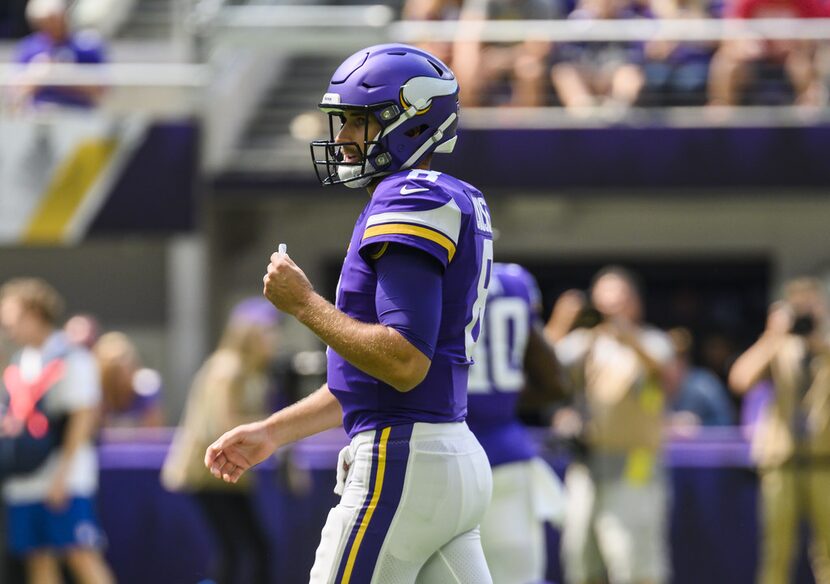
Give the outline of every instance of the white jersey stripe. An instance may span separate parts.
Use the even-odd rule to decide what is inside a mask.
[[[448,203],[438,208],[425,211],[398,211],[376,214],[369,217],[366,224],[367,228],[377,225],[389,223],[407,223],[424,226],[438,231],[447,236],[457,246],[460,232],[461,218],[461,210],[452,198]]]

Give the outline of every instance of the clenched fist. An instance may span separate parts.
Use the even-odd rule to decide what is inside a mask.
[[[271,256],[267,271],[263,279],[264,284],[263,293],[266,298],[279,309],[295,316],[307,303],[314,291],[312,286],[305,274],[293,261],[288,255],[275,252]]]

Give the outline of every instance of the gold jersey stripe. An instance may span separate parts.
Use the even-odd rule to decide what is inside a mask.
[[[447,250],[448,254],[448,260],[452,261],[456,251],[456,246],[449,238],[442,234],[429,228],[415,225],[391,223],[387,224],[377,225],[369,227],[364,231],[362,240],[381,235],[397,234],[402,235],[414,235],[431,241],[441,246]]]

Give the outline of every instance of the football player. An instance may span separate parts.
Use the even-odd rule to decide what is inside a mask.
[[[281,310],[293,315],[328,345],[328,382],[310,397],[259,422],[238,427],[219,438],[206,452],[206,463],[215,476],[231,482],[282,445],[342,424],[352,440],[338,463],[340,502],[328,515],[309,580],[313,583],[363,584],[450,583],[488,584],[491,580],[480,544],[479,526],[491,495],[492,477],[486,454],[466,424],[467,380],[492,267],[492,226],[483,195],[468,183],[429,169],[433,154],[453,152],[458,118],[458,85],[452,72],[433,54],[402,44],[372,46],[349,57],[335,72],[319,106],[329,117],[330,139],[312,142],[312,157],[322,183],[366,188],[371,195],[355,226],[342,269],[334,306],[316,293],[303,272],[286,254],[274,253],[264,278],[264,294]]]
[[[532,387],[542,401],[564,397],[561,373],[553,347],[545,339],[542,327],[540,294],[533,276],[519,265],[495,263],[482,326],[482,332],[474,352],[474,364],[470,371],[468,406],[468,424],[486,451],[493,470],[493,496],[481,527],[482,543],[494,584],[535,584],[545,581],[546,560],[544,521],[560,524],[564,514],[564,492],[560,481],[545,462],[537,456],[533,443],[516,415],[520,392],[527,386]]]

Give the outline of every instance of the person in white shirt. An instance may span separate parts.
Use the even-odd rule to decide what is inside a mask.
[[[554,342],[559,363],[573,376],[580,412],[567,408],[559,411],[553,424],[561,431],[580,435],[586,451],[570,464],[566,473],[565,484],[569,496],[562,536],[562,558],[567,584],[584,584],[603,581],[603,570],[612,584],[660,584],[669,580],[667,541],[667,515],[668,487],[661,462],[664,402],[664,394],[673,392],[677,384],[677,368],[672,344],[665,333],[644,323],[641,299],[634,276],[622,268],[613,266],[603,269],[595,278],[589,295],[595,312],[595,327],[579,327],[580,318],[587,319],[587,299],[578,291],[568,291],[558,299],[545,331],[549,340]]]
[[[61,582],[58,559],[63,557],[77,581],[92,584],[110,584],[114,579],[99,549],[103,538],[94,513],[94,501],[98,480],[97,458],[92,441],[97,426],[101,395],[99,374],[94,359],[88,351],[70,343],[57,326],[63,303],[58,293],[47,282],[32,278],[17,278],[0,287],[0,324],[11,340],[21,347],[2,377],[9,403],[1,431],[7,435],[29,434],[36,437],[58,432],[57,444],[33,470],[7,477],[2,487],[3,499],[7,509],[8,548],[25,561],[28,583],[49,584]]]

